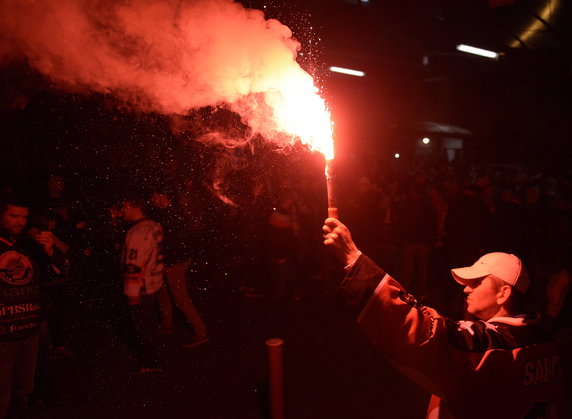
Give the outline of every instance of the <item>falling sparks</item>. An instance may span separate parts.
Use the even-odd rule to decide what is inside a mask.
[[[222,155],[229,149],[247,146],[253,138],[262,138],[283,150],[299,141],[313,151],[322,153],[328,162],[334,158],[333,127],[329,111],[312,76],[301,67],[297,59],[308,63],[309,57],[315,55],[311,49],[301,56],[301,44],[294,38],[291,30],[277,20],[266,18],[262,10],[249,9],[232,0],[144,0],[135,2],[110,0],[36,0],[32,1],[7,0],[0,2],[0,65],[24,61],[49,81],[51,86],[67,92],[83,94],[104,94],[107,103],[115,103],[121,107],[145,113],[157,113],[168,116],[173,134],[190,133],[193,139],[211,145],[222,146]],[[210,108],[234,111],[246,129],[227,135],[213,127],[197,130],[178,123],[187,121],[195,110]],[[228,171],[224,170],[214,171],[211,192],[232,208],[237,205],[224,188]],[[154,141],[152,137],[144,136],[144,141]]]
[[[297,136],[313,150],[319,150],[328,156],[332,155],[331,128],[328,111],[318,93],[311,76],[301,68],[297,61],[300,45],[288,27],[274,19],[266,19],[263,11],[246,8],[233,0],[149,0],[134,2],[118,2],[114,0],[38,0],[31,2],[7,0],[0,3],[0,64],[16,59],[23,59],[63,90],[81,93],[103,93],[138,110],[183,115],[194,109],[225,104],[240,115],[242,121],[255,132],[285,147]],[[263,107],[259,102],[261,95],[264,99]]]

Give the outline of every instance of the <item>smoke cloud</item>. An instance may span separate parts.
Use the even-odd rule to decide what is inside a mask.
[[[293,76],[305,82],[312,78],[295,62],[300,45],[292,36],[290,29],[276,20],[265,18],[262,11],[249,9],[231,0],[1,0],[0,5],[0,64],[22,58],[59,88],[78,93],[95,92],[112,95],[137,110],[183,115],[192,109],[226,103],[255,131],[271,138],[277,129],[268,116],[275,96],[283,89],[282,79]]]

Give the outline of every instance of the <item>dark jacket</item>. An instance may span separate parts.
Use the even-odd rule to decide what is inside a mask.
[[[16,239],[11,237],[4,231],[0,231],[0,341],[11,341],[29,337],[37,333],[40,321],[40,289],[41,283],[55,280],[58,276],[63,276],[66,268],[66,258],[59,250],[54,248],[54,254],[49,258],[34,240],[26,236],[22,236]]]
[[[426,417],[437,418],[522,418],[557,417],[552,414],[558,410],[562,400],[561,385],[562,371],[558,346],[544,333],[537,319],[521,316],[493,318],[487,321],[454,321],[441,316],[436,310],[419,304],[401,285],[365,256],[361,255],[349,271],[340,287],[339,298],[344,305],[352,310],[361,328],[377,349],[420,386],[433,394]]]

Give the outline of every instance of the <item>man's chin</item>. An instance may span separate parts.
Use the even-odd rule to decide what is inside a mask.
[[[463,307],[465,312],[468,313],[470,308],[468,299],[465,299],[463,302]]]
[[[471,307],[469,302],[466,300],[465,299],[464,306],[464,312],[467,317],[472,318],[476,318],[476,315],[473,308]]]

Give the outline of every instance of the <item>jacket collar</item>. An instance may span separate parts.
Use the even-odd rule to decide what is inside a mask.
[[[487,319],[487,323],[493,322],[497,322],[509,324],[514,325],[526,325],[538,322],[538,316],[533,315],[529,314],[518,314],[520,315],[501,317],[495,317],[488,320]]]

